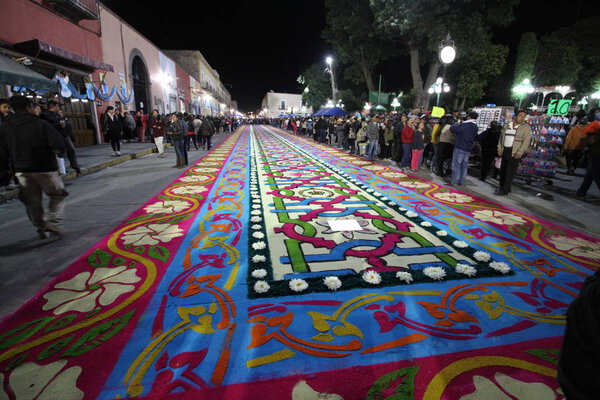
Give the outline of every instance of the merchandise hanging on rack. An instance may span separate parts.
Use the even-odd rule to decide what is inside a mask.
[[[518,170],[519,174],[535,177],[540,177],[551,178],[555,176],[558,166],[556,159],[560,153],[568,129],[569,121],[568,117],[541,115],[537,116],[530,116],[528,122],[532,129],[532,142],[530,148],[522,159],[521,163]]]

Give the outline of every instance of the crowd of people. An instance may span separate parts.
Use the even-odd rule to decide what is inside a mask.
[[[361,155],[372,161],[376,159],[393,162],[402,170],[415,172],[424,167],[441,177],[450,177],[449,185],[460,186],[465,184],[469,162],[475,154],[480,166],[479,180],[486,181],[491,171],[492,178],[499,178],[499,184],[495,194],[501,196],[509,194],[522,159],[531,145],[532,133],[525,110],[518,110],[514,115],[506,117],[503,127],[496,121],[492,121],[489,127],[480,134],[476,122],[478,116],[476,112],[447,114],[440,118],[432,118],[419,112],[378,114],[368,116],[279,118],[266,121],[294,134],[308,136],[316,141],[340,148],[352,154]],[[563,150],[567,165],[567,174],[573,174],[577,166],[587,168],[583,181],[576,194],[583,198],[594,181],[600,189],[600,108],[586,113],[582,110],[571,118],[571,129],[566,138]],[[582,165],[584,152],[587,163]]]

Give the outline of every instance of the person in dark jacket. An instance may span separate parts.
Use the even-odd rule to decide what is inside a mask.
[[[210,150],[212,147],[212,137],[215,133],[215,128],[211,120],[205,117],[200,126],[199,131],[200,135],[203,139],[200,145],[204,145],[206,150]]]
[[[170,137],[174,148],[176,153],[177,159],[176,163],[175,168],[183,168],[186,164],[187,152],[185,148],[184,140],[184,136],[187,130],[187,126],[183,120],[176,113],[172,113],[169,122],[166,127],[166,132]]]
[[[120,156],[120,142],[122,135],[123,128],[122,123],[120,116],[115,113],[114,107],[108,106],[105,114],[103,118],[103,131],[107,140],[109,141],[112,147],[113,151],[113,156]]]
[[[596,108],[594,113],[593,122],[589,123],[584,130],[583,134],[586,134],[586,145],[588,149],[588,166],[582,183],[575,194],[580,197],[584,197],[594,181],[600,189],[600,108]]]
[[[484,181],[486,180],[489,170],[497,155],[497,147],[501,131],[500,127],[497,121],[491,121],[490,127],[482,132],[477,138],[477,140],[481,146],[481,171],[479,180]]]
[[[154,140],[156,146],[158,151],[158,157],[164,157],[164,136],[165,124],[157,109],[152,110],[152,115],[149,120],[149,126],[151,130]]]
[[[477,112],[472,111],[468,113],[465,123],[452,125],[450,129],[455,136],[454,151],[452,161],[452,174],[451,183],[454,185],[464,185],[467,174],[468,164],[469,159],[473,146],[478,134],[478,128],[476,122],[478,116]]]
[[[392,155],[392,159],[400,166],[401,159],[403,154],[402,149],[401,135],[404,128],[407,122],[407,117],[404,115],[402,115],[399,122],[396,123],[394,127],[394,135]]]
[[[415,171],[419,170],[421,164],[425,146],[425,121],[421,120],[418,124],[414,132],[411,150],[411,170]]]
[[[402,153],[401,168],[407,170],[410,166],[412,154],[412,144],[414,136],[414,131],[416,122],[416,118],[411,118],[408,123],[403,129],[401,133]]]
[[[63,232],[63,222],[64,200],[68,194],[58,173],[57,154],[64,152],[64,138],[46,121],[42,120],[32,113],[32,103],[27,97],[18,95],[10,98],[9,102],[15,113],[6,117],[0,126],[0,170],[6,173],[10,173],[9,160],[13,161],[13,171],[20,183],[19,199],[25,205],[29,219],[42,239],[47,238],[51,233],[58,234]],[[43,206],[43,193],[50,197],[48,213],[45,213]]]
[[[49,101],[47,104],[47,109],[41,112],[40,117],[48,122],[63,136],[65,143],[66,154],[69,160],[71,168],[75,170],[77,174],[81,174],[81,170],[78,163],[74,144],[72,139],[72,125],[68,126],[67,120],[63,116],[58,102],[54,101]]]
[[[594,275],[590,276],[586,279],[578,296],[568,308],[566,316],[566,327],[558,362],[558,381],[567,399],[572,400],[596,400],[600,391],[600,381],[598,377],[600,373],[600,343],[598,339],[600,335],[600,271],[596,271]]]

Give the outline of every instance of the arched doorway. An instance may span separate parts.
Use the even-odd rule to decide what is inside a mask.
[[[131,68],[132,74],[135,103],[135,109],[138,110],[143,109],[148,114],[151,110],[151,105],[149,101],[149,97],[148,90],[150,83],[147,69],[141,57],[136,55],[133,59]]]

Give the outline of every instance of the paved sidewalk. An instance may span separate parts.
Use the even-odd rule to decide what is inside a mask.
[[[112,156],[113,152],[110,144],[105,143],[97,145],[76,148],[77,159],[81,169],[81,176],[90,174],[115,165],[153,153],[158,153],[153,142],[140,143],[136,142],[134,143],[123,143],[121,146],[121,156]],[[14,189],[4,189],[0,188],[0,204],[15,199],[18,194],[18,188]],[[65,159],[67,174],[63,176],[63,180],[67,181],[78,177],[74,170],[70,168],[68,159]],[[172,148],[171,144],[165,144],[165,149]]]

